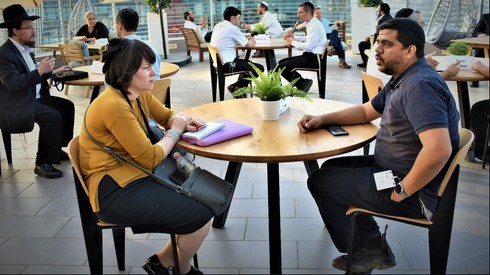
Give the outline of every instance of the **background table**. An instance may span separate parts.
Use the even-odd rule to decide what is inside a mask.
[[[217,159],[229,161],[225,179],[235,186],[243,162],[267,163],[268,192],[269,239],[270,273],[282,273],[280,212],[279,171],[279,163],[300,161],[304,162],[308,175],[318,169],[317,159],[329,157],[352,151],[362,147],[375,139],[378,126],[371,123],[343,127],[349,132],[348,136],[335,137],[325,130],[320,129],[306,133],[301,133],[296,125],[299,119],[305,114],[318,114],[340,110],[353,105],[343,102],[319,99],[314,99],[310,102],[303,99],[293,98],[290,108],[280,116],[277,121],[262,121],[260,100],[256,98],[247,98],[222,101],[198,106],[188,109],[183,112],[194,117],[200,117],[208,121],[214,121],[225,118],[251,126],[254,130],[252,134],[205,147],[190,144],[184,141],[178,141],[178,147],[196,155]],[[213,227],[221,228],[225,224],[228,210],[220,216],[214,218]]]
[[[60,49],[59,46],[59,44],[64,44],[62,43],[55,43],[51,44],[46,44],[35,47],[40,50],[53,51],[53,52],[52,56],[55,57],[56,56],[56,52]],[[87,45],[89,52],[97,55],[101,55],[103,51],[104,51],[106,46],[105,45],[101,46],[102,45],[97,45],[94,43],[88,43]]]
[[[86,65],[88,66],[84,66],[73,68],[76,70],[85,71],[89,73],[89,77],[81,79],[75,80],[66,81],[65,84],[79,86],[93,86],[93,89],[90,103],[98,96],[100,90],[100,86],[104,85],[105,75],[100,73],[93,73],[91,65]],[[163,78],[171,76],[175,74],[179,71],[180,67],[174,64],[166,62],[161,62],[160,67],[160,77]]]
[[[239,45],[235,48],[237,49],[248,50],[244,59],[246,60],[250,59],[251,49],[263,51],[266,61],[266,66],[268,71],[272,70],[277,64],[277,63],[274,51],[275,49],[279,49],[288,48],[288,56],[291,57],[292,53],[292,46],[288,46],[285,41],[281,38],[271,38],[270,43],[264,44],[256,44],[251,47],[244,47]]]
[[[468,44],[470,47],[475,48],[479,48],[484,49],[484,57],[489,59],[490,39],[487,35],[487,37],[477,37],[460,39],[452,40],[454,42],[462,42]]]

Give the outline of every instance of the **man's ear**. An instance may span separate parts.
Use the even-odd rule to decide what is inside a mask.
[[[406,58],[409,59],[413,58],[413,56],[416,56],[417,48],[415,45],[410,45],[407,50],[407,53]]]

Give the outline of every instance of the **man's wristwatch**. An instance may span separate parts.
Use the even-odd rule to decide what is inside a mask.
[[[410,195],[409,195],[404,192],[404,189],[401,180],[397,177],[394,178],[395,182],[395,192],[400,196],[405,199],[406,198],[410,197]]]

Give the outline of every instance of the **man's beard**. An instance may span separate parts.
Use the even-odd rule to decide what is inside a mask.
[[[31,48],[35,48],[36,43],[35,39],[34,41],[21,41],[23,46],[26,46]]]
[[[194,17],[190,17],[189,20],[189,21],[194,22],[195,22],[195,18]]]
[[[382,56],[376,55],[377,58],[382,62],[383,62],[384,66],[383,70],[382,68],[381,70],[378,66],[378,69],[379,71],[384,73],[388,75],[392,75],[393,74],[393,70],[392,66],[390,66],[385,63],[383,58],[380,57]]]

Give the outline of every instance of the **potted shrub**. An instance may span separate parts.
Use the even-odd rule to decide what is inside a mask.
[[[262,103],[263,116],[264,120],[277,120],[280,114],[288,109],[290,102],[290,97],[294,96],[306,99],[311,101],[311,98],[307,95],[310,93],[306,93],[293,86],[299,79],[296,79],[283,86],[281,80],[281,74],[284,69],[275,68],[271,71],[267,73],[261,71],[254,65],[251,62],[250,64],[259,77],[255,77],[251,72],[248,79],[252,81],[252,85],[238,89],[232,94],[237,97],[249,94],[260,99]]]
[[[163,48],[163,41],[166,46],[166,54],[169,55],[168,36],[168,29],[167,16],[165,10],[166,8],[170,8],[172,2],[171,0],[145,0],[145,2],[148,6],[150,10],[147,15],[148,39],[151,45],[158,51],[159,55],[164,55]],[[165,38],[162,38],[161,24],[159,14],[158,7],[159,1],[161,1],[163,23],[163,27],[165,31]]]
[[[447,65],[452,64],[458,61],[460,61],[460,69],[466,70],[470,70],[472,64],[474,60],[474,56],[470,56],[471,51],[471,47],[467,44],[462,42],[452,42],[446,50],[450,55],[447,58]]]
[[[384,3],[380,0],[360,0],[359,2],[359,6],[362,7],[377,7],[379,4]]]

